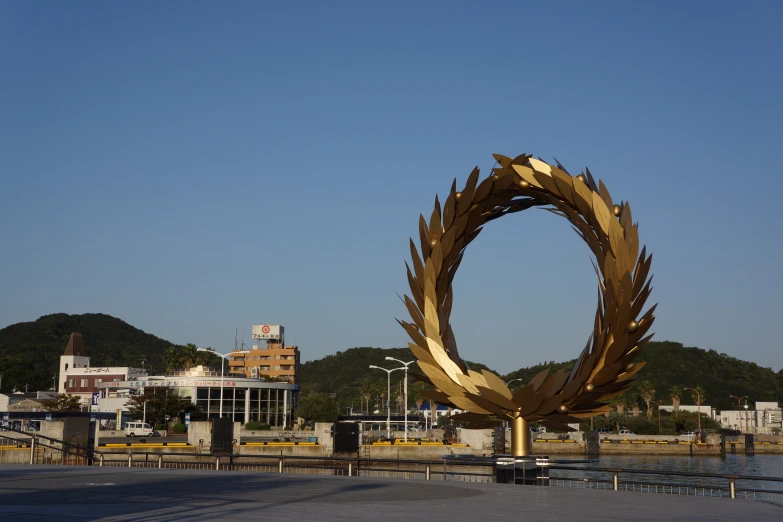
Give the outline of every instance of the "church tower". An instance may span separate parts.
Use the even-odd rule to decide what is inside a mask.
[[[67,380],[68,376],[68,372],[75,368],[88,368],[90,363],[90,358],[86,356],[82,334],[74,331],[71,335],[64,353],[60,358],[59,381],[58,393],[65,393]]]

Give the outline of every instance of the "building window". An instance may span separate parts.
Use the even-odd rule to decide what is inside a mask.
[[[75,380],[74,378],[70,378],[68,381],[68,387],[70,388],[74,388],[75,386]]]
[[[270,370],[270,366],[261,366],[261,370],[264,371],[268,371]]]
[[[88,384],[88,380],[87,378],[84,378],[80,379],[80,386],[83,388],[87,388]]]
[[[67,362],[65,365],[65,370],[67,371],[69,369],[69,365]]]
[[[103,380],[99,378],[100,379],[96,379],[94,385],[95,383],[95,387],[98,387],[99,384],[103,382]]]
[[[256,356],[255,355],[254,360],[260,360],[261,358],[260,356]]]

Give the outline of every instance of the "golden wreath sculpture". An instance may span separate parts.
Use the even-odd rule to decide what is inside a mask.
[[[436,387],[424,394],[440,404],[466,411],[453,417],[467,423],[466,428],[490,428],[510,420],[512,429],[512,455],[529,455],[530,447],[528,423],[532,421],[547,427],[569,431],[566,424],[611,411],[606,401],[627,390],[632,376],[646,363],[631,362],[653,335],[646,335],[654,320],[655,305],[638,318],[651,291],[649,273],[652,256],[646,254],[646,247],[639,252],[638,225],[633,223],[628,202],[615,204],[603,183],[593,179],[589,170],[572,177],[559,162],[554,166],[525,154],[512,158],[496,154],[497,167],[480,184],[478,167],[471,172],[463,190],[458,192],[455,180],[442,208],[437,196],[429,222],[421,215],[419,223],[420,256],[412,238],[410,245],[413,269],[406,263],[411,296],[405,295],[404,302],[413,322],[399,321],[412,340],[409,346],[424,374],[415,377]],[[567,219],[594,254],[593,265],[599,280],[598,304],[592,334],[572,369],[540,373],[513,393],[497,375],[485,370],[476,372],[468,368],[460,356],[449,320],[453,302],[452,283],[466,248],[478,235],[486,222],[539,205]]]

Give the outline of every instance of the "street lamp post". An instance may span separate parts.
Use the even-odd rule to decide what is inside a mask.
[[[748,409],[749,407],[746,400],[746,402],[744,406],[746,414],[745,416],[746,432],[746,433],[749,432],[749,413]]]
[[[517,381],[521,381],[525,380],[520,378],[516,378],[510,380],[505,383],[508,388],[510,384],[511,383]],[[507,429],[508,429],[508,421],[504,421],[504,430]],[[505,437],[505,433],[504,431],[504,435]]]
[[[222,418],[223,402],[224,373],[224,365],[225,359],[231,352],[225,354],[219,353],[211,349],[203,348],[197,348],[197,351],[206,352],[212,353],[221,357],[221,375],[220,396],[219,417]]]
[[[663,401],[654,401],[658,406],[658,433],[660,436],[661,432],[661,406],[663,403]]]
[[[387,438],[390,439],[390,380],[391,372],[398,370],[403,368],[388,369],[373,365],[370,365],[369,368],[374,369],[378,369],[387,372],[388,377],[387,386],[387,399],[386,403],[387,409]]]
[[[700,420],[700,394],[696,389],[692,388],[687,388],[687,387],[683,389],[686,390],[690,390],[695,392],[697,396],[697,409],[698,423],[698,427],[699,437],[701,437]]]
[[[404,377],[404,416],[405,422],[404,441],[407,442],[408,440],[408,408],[407,410],[408,402],[408,380],[407,376],[408,370],[409,365],[417,361],[404,362],[400,360],[388,356],[384,358],[388,361],[394,361],[404,365],[405,376]]]
[[[741,415],[742,407],[741,403],[742,399],[747,399],[747,396],[738,397],[730,394],[730,398],[735,398],[738,402],[738,409],[740,417],[740,432],[741,430]]]

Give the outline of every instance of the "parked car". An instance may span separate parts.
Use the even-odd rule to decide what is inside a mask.
[[[539,426],[537,427],[532,427],[530,431],[534,433],[546,433],[546,428],[544,427]]]
[[[611,430],[608,428],[599,428],[595,431],[600,434],[607,434],[611,433]]]
[[[147,424],[142,422],[130,422],[126,424],[125,433],[126,437],[145,436],[151,436],[154,434],[154,430]]]
[[[688,432],[684,432],[680,434],[680,437],[686,440],[691,440],[691,441],[695,440],[698,436],[698,432],[690,431]]]
[[[619,432],[620,435],[635,435],[635,434],[632,430],[626,429],[621,429]]]

